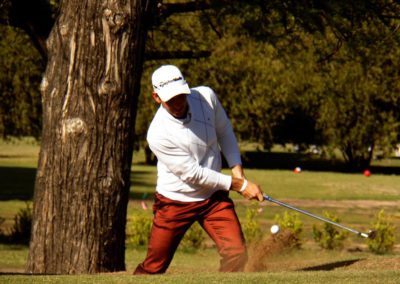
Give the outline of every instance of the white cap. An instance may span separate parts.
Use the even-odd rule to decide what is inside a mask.
[[[190,89],[183,76],[179,69],[173,65],[164,65],[155,70],[152,76],[152,82],[153,88],[155,93],[157,93],[161,100],[165,102],[176,96],[180,94],[190,94]]]

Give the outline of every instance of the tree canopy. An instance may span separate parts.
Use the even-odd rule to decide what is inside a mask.
[[[191,85],[206,84],[215,89],[232,120],[236,132],[241,140],[259,142],[267,151],[275,143],[293,143],[301,145],[315,144],[333,149],[338,147],[351,167],[365,167],[369,165],[374,149],[378,148],[388,154],[398,140],[399,130],[399,114],[398,69],[399,35],[398,4],[390,1],[333,1],[321,3],[317,1],[260,1],[232,2],[228,5],[223,5],[219,6],[191,13],[173,15],[162,22],[152,34],[152,46],[164,50],[172,49],[211,50],[210,57],[193,60],[174,61],[183,68]],[[149,111],[148,101],[144,93],[141,99],[145,100],[140,106],[139,113]],[[144,84],[149,85],[150,79],[145,76]],[[151,92],[146,85],[142,89]],[[148,64],[149,68],[153,68],[154,64]],[[147,125],[138,128],[147,129]]]
[[[232,120],[236,132],[240,140],[259,142],[267,151],[275,143],[315,144],[332,148],[339,148],[352,166],[363,167],[369,164],[374,149],[378,148],[387,154],[399,139],[399,48],[400,6],[397,1],[370,0],[366,1],[290,1],[237,1],[212,0],[206,1],[161,1],[153,13],[153,18],[146,45],[146,59],[136,125],[136,143],[139,148],[145,146],[145,135],[151,114],[156,109],[149,95],[151,91],[150,74],[157,65],[171,62],[181,67],[191,85],[205,84],[215,89]],[[31,89],[23,87],[26,94],[24,103],[17,85],[8,77],[2,77],[1,95],[2,101],[9,102],[17,98],[19,108],[35,109],[30,113],[32,129],[40,129],[40,114],[35,93],[42,70],[38,54],[43,54],[42,38],[46,36],[46,23],[53,21],[57,1],[31,1],[47,13],[38,28],[28,30],[28,23],[35,23],[35,17],[15,12],[23,1],[3,1],[2,5],[12,12],[1,16],[2,22],[6,21],[27,31],[40,53],[29,51],[29,60],[23,61],[30,66],[17,72],[31,71],[24,82],[30,82]],[[18,116],[2,112],[0,129],[3,135],[31,135],[34,131],[27,129],[16,131],[9,129],[19,129],[13,121],[18,121]],[[23,53],[10,57],[12,48],[2,48],[2,52],[12,60],[18,60]],[[3,74],[10,74],[9,66],[4,63],[0,67]],[[10,39],[2,36],[2,47],[7,46]],[[21,46],[28,46],[26,41],[13,41]]]
[[[0,103],[0,136],[4,137],[11,136],[29,136],[40,137],[41,129],[41,100],[39,92],[39,85],[44,67],[38,52],[33,46],[28,37],[19,29],[14,29],[10,27],[0,25],[0,59]]]

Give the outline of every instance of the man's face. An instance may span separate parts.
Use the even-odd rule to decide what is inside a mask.
[[[186,116],[188,108],[187,98],[187,94],[181,94],[174,97],[166,102],[161,101],[161,100],[156,93],[153,93],[153,97],[157,103],[161,103],[166,110],[173,116],[176,118],[183,118]]]

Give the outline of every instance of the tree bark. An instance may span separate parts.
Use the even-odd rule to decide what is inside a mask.
[[[137,98],[139,91],[148,16],[154,1],[150,0],[70,0],[62,1],[60,13],[47,41],[48,63],[41,85],[43,108],[43,127],[41,148],[35,186],[32,233],[27,266],[28,273],[43,273],[70,274],[125,270],[125,228],[130,182],[130,177]]]

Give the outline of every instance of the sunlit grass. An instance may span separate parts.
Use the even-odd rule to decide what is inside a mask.
[[[26,259],[27,261],[28,250],[27,246],[17,245],[6,245],[0,244],[0,269],[11,269],[11,271],[19,270],[21,273],[25,267]]]
[[[356,270],[344,271],[340,271],[282,272],[235,273],[220,273],[212,272],[171,274],[147,276],[133,276],[127,273],[114,273],[90,275],[73,275],[69,276],[63,275],[39,275],[35,276],[21,275],[6,275],[0,276],[0,280],[4,283],[103,283],[147,283],[151,284],[156,283],[218,283],[296,283],[318,284],[323,283],[344,283],[348,284],[371,283],[382,283],[393,284],[397,283],[400,276],[400,272],[395,270]]]
[[[313,272],[297,271],[304,268],[334,262],[375,257],[366,250],[365,240],[352,235],[347,239],[346,248],[362,248],[362,252],[336,251],[326,251],[319,248],[312,240],[312,225],[322,226],[322,222],[300,215],[303,225],[304,250],[272,256],[268,260],[270,272],[225,274],[218,273],[219,257],[214,247],[191,253],[178,250],[166,275],[149,277],[136,277],[130,276],[137,264],[145,258],[146,248],[137,249],[128,247],[126,251],[126,272],[95,275],[65,276],[48,276],[8,275],[0,274],[0,283],[36,283],[40,282],[63,283],[228,283],[361,283],[367,280],[373,283],[396,283],[400,276],[400,272],[386,268],[382,270],[358,270],[346,271],[342,269],[326,272],[311,271]],[[367,230],[375,214],[382,208],[392,217],[398,236],[400,228],[400,215],[397,204],[400,199],[400,176],[375,174],[367,178],[360,173],[346,173],[314,171],[304,168],[300,174],[293,173],[292,169],[281,170],[263,169],[246,169],[246,177],[259,183],[265,192],[275,198],[286,201],[321,216],[325,210],[335,214],[343,224],[362,231]],[[6,219],[1,229],[8,230],[12,226],[14,217],[17,211],[26,207],[25,200],[29,200],[33,195],[33,184],[39,149],[39,145],[31,141],[2,142],[0,144],[0,176],[2,180],[0,190],[0,216]],[[151,205],[157,177],[156,167],[143,165],[144,157],[143,152],[135,152],[132,167],[130,197],[128,208],[128,227],[131,217],[139,213],[152,216]],[[269,228],[274,222],[274,217],[278,214],[283,214],[286,209],[267,202],[261,204],[244,200],[238,193],[231,193],[241,222],[245,222],[246,210],[251,208],[259,211],[256,217],[265,236],[269,235]],[[28,246],[0,245],[0,272],[23,272],[28,252]],[[390,162],[379,161],[384,167]],[[147,209],[143,209],[143,202],[147,205]],[[392,256],[399,256],[396,251]],[[230,170],[224,169],[228,175]],[[374,202],[370,204],[363,200]]]
[[[288,170],[264,170],[248,169],[245,171],[247,178],[260,184],[265,193],[277,198],[321,199],[332,200],[340,200],[353,199],[358,200],[362,199],[385,200],[400,200],[400,176],[373,175],[367,178],[361,174],[351,174],[327,172],[315,172],[304,170],[298,175]]]
[[[19,167],[36,168],[37,164],[40,147],[38,142],[32,138],[22,138],[20,139],[12,138],[8,140],[0,140],[0,166],[7,167]]]

